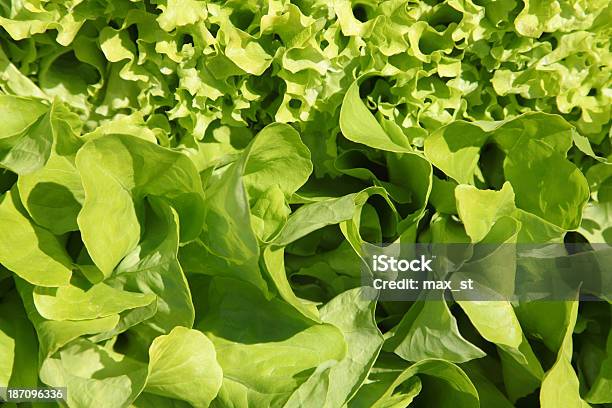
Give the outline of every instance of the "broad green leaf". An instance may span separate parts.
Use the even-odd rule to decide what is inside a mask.
[[[49,108],[43,103],[32,98],[26,98],[7,95],[0,95],[0,114],[3,118],[3,128],[2,145],[5,146],[6,141],[3,139],[9,139],[20,134],[36,122],[38,118],[45,114]]]
[[[26,174],[22,174],[18,181],[19,193],[24,206],[34,221],[58,235],[78,229],[76,218],[84,199],[80,176],[75,168],[74,157],[77,151],[83,143],[78,136],[81,125],[78,116],[68,110],[65,105],[54,102],[47,113],[43,118],[45,136],[51,138],[52,143],[48,158],[41,166]]]
[[[59,235],[69,231],[78,230],[77,217],[84,199],[83,191],[80,177],[73,162],[68,158],[52,153],[44,167],[36,172],[20,177],[18,181],[19,192],[23,203],[32,218],[40,225]]]
[[[544,373],[541,366],[523,333],[520,325],[513,309],[509,302],[503,301],[484,302],[474,301],[462,301],[458,302],[482,337],[498,346],[501,360],[502,372],[507,392],[512,401],[529,394],[538,387]],[[485,383],[485,387],[489,388]]]
[[[512,408],[514,406],[495,385],[487,378],[485,374],[479,372],[468,368],[463,368],[473,384],[477,391],[481,407],[486,406],[493,406],[503,408]]]
[[[331,361],[330,362],[319,365],[313,374],[292,393],[288,400],[282,407],[285,408],[319,406],[322,401],[326,401],[330,388],[330,374],[335,362]]]
[[[192,406],[186,402],[174,399],[159,396],[145,392],[142,392],[138,397],[132,404],[132,407],[139,408],[189,408]]]
[[[514,148],[507,158],[504,163],[504,171],[515,192],[515,198],[517,207],[530,212],[564,229],[576,229],[580,224],[582,209],[589,197],[589,189],[586,179],[576,167],[557,152],[543,142],[530,140],[519,148]]]
[[[500,191],[481,190],[469,185],[458,185],[455,189],[455,194],[459,216],[463,222],[467,233],[471,238],[473,242],[480,242],[491,230],[496,221],[505,216],[511,215],[515,209],[513,189],[509,183],[505,183]]]
[[[612,334],[608,334],[606,345],[606,356],[599,366],[599,372],[591,388],[585,398],[587,402],[595,404],[612,403],[612,381],[611,377],[612,367],[612,356],[611,352],[612,348]]]
[[[610,220],[612,219],[612,202],[600,203],[590,202],[584,207],[581,225],[578,231],[592,243],[612,243],[612,224]]]
[[[190,290],[177,256],[179,241],[179,219],[177,213],[165,201],[151,198],[147,212],[145,234],[141,242],[133,252],[127,255],[117,268],[117,274],[111,281],[114,285],[122,287],[124,291],[138,292],[156,296],[156,313],[133,330],[138,332],[139,336],[152,339],[160,334],[168,333],[174,326],[192,327],[194,320],[194,309]]]
[[[392,351],[407,361],[417,362],[429,358],[438,358],[454,362],[462,363],[486,355],[483,351],[463,338],[460,334],[456,319],[451,313],[446,302],[433,293],[430,298],[415,303],[405,315],[399,323],[388,335],[384,347],[385,351]]]
[[[401,154],[387,153],[387,163],[389,175],[389,180],[393,183],[401,187],[410,193],[410,200],[406,209],[412,213],[407,219],[411,222],[421,217],[424,212],[432,190],[433,176],[433,169],[431,163],[419,154]]]
[[[251,208],[251,218],[253,230],[261,241],[267,242],[277,236],[279,232],[285,224],[291,211],[285,200],[285,196],[282,191],[277,185],[273,185],[264,193],[259,196]]]
[[[74,340],[44,362],[40,371],[40,377],[43,382],[52,387],[67,387],[68,405],[77,407],[94,405],[102,407],[113,407],[128,406],[140,393],[144,388],[147,377],[147,368],[145,364],[86,340]]]
[[[502,345],[498,347],[501,362],[504,385],[508,396],[511,402],[530,394],[538,388],[544,375],[544,372],[540,362],[533,351],[531,346],[524,334],[521,343],[517,348],[513,348]]]
[[[108,276],[121,259],[136,247],[140,239],[141,231],[139,216],[141,216],[143,203],[147,196],[159,197],[168,201],[175,209],[181,219],[192,219],[181,230],[181,240],[189,240],[195,237],[200,231],[202,217],[202,195],[200,179],[192,162],[184,155],[136,138],[122,135],[115,135],[89,141],[79,151],[76,158],[76,167],[81,174],[85,197],[82,209],[77,219],[84,242],[92,259],[104,274]],[[115,214],[112,218],[100,223],[106,214]]]
[[[525,333],[543,342],[549,350],[555,353],[561,348],[567,331],[567,328],[571,321],[571,303],[558,301],[540,301],[538,302],[524,302],[519,304],[515,309],[518,318]]]
[[[411,152],[412,150],[406,137],[401,138],[388,134],[376,120],[361,100],[359,93],[359,78],[349,87],[343,101],[340,113],[340,127],[344,136],[351,141],[363,144],[381,150],[393,152]]]
[[[76,141],[73,135],[59,135],[67,129],[62,129],[68,124],[60,122],[64,109],[61,104],[54,102],[51,106],[47,107],[34,99],[26,99],[4,96],[0,101],[0,105],[10,105],[0,109],[0,115],[12,116],[8,123],[7,133],[0,139],[0,164],[16,173],[25,175],[35,172],[43,167],[51,155],[54,143],[58,145],[57,150],[64,151],[67,144],[71,144]],[[20,109],[20,112],[13,112],[13,109]]]
[[[459,183],[464,184],[473,184],[475,174],[480,154],[480,150],[488,140],[489,135],[479,127],[472,124],[461,122],[454,122],[454,123],[440,129],[428,136],[425,140],[425,155],[431,163]]]
[[[383,227],[386,229],[385,233],[396,233],[397,229],[398,214],[394,204],[391,200],[385,189],[378,187],[369,187],[356,195],[354,199],[356,208],[352,218],[341,222],[340,227],[343,234],[357,254],[361,254],[363,243],[368,241],[362,236],[362,232],[367,232],[367,225],[374,234],[370,237],[370,241],[378,243],[382,239]],[[379,209],[372,211],[372,207],[368,204],[368,200],[372,197],[381,199]],[[367,215],[377,214],[380,210],[381,216],[372,217]],[[380,221],[384,221],[384,224]]]
[[[565,120],[558,116],[537,112],[531,112],[502,122],[493,132],[494,140],[505,153],[510,154],[516,149],[521,149],[528,140],[539,140],[560,154],[565,155],[573,144],[575,135],[575,130],[573,126]]]
[[[124,291],[111,287],[104,283],[90,285],[83,280],[76,280],[72,284],[55,288],[34,287],[33,298],[37,311],[45,318],[51,320],[86,320],[110,316],[131,309],[147,306],[156,301],[156,295]]]
[[[183,327],[177,326],[168,334],[157,337],[153,342],[149,350],[149,372],[145,389],[148,392],[159,395],[186,401],[194,406],[209,406],[221,386],[222,378],[222,370],[217,362],[215,348],[208,338],[201,332]]]
[[[289,126],[281,124],[275,124],[266,127],[255,137],[245,152],[247,157],[243,175],[243,181],[248,194],[251,199],[255,199],[260,195],[264,193],[273,185],[277,185],[284,194],[288,197],[304,184],[312,171],[312,164],[310,160],[310,153],[306,147],[301,141],[298,133]]]
[[[285,226],[275,241],[278,246],[286,245],[316,230],[328,225],[339,223],[352,218],[357,208],[356,203],[357,194],[353,194],[341,197],[329,199],[305,205],[296,210],[289,218]]]
[[[590,407],[581,397],[579,389],[579,382],[575,372],[571,364],[573,349],[573,342],[572,338],[578,313],[578,302],[574,301],[569,303],[566,309],[568,314],[566,330],[555,363],[545,375],[543,379],[540,394],[540,403],[543,408],[550,408],[562,405],[580,407]]]
[[[72,273],[72,262],[62,245],[60,240],[49,231],[36,225],[28,216],[19,199],[18,190],[14,188],[0,197],[0,226],[3,232],[0,236],[0,262],[9,269],[22,278],[33,284],[51,287],[63,286],[69,283]]]
[[[510,183],[515,196],[515,202],[517,207],[563,229],[576,229],[579,225],[583,207],[589,199],[589,189],[585,177],[573,163],[566,159],[566,155],[573,142],[574,128],[564,120],[554,116],[535,113],[497,122],[454,122],[435,131],[425,141],[425,154],[432,163],[460,184],[473,184],[481,177],[478,165],[483,147],[489,142],[495,143],[505,154],[503,162],[503,173],[506,180]]]
[[[17,281],[17,287],[29,319],[35,328],[39,344],[39,355],[40,365],[47,358],[69,342],[83,336],[93,335],[109,331],[116,327],[120,319],[120,315],[116,314],[101,318],[91,320],[67,321],[57,321],[44,319],[37,310],[34,304],[33,295],[34,287],[23,281]]]
[[[250,282],[262,288],[268,288],[260,273],[258,263],[260,252],[257,239],[253,230],[248,199],[242,179],[245,166],[244,155],[240,160],[224,167],[212,175],[207,188],[204,203],[204,227],[198,240],[182,248],[179,257],[181,264],[187,272],[196,273],[215,274],[221,273]]]
[[[330,368],[329,374],[330,388],[327,393],[327,398],[323,406],[328,407],[341,406],[352,398],[365,380],[379,353],[383,343],[383,337],[376,325],[374,317],[374,302],[368,299],[367,288],[357,288],[345,292],[333,299],[321,309],[321,319],[326,323],[332,324],[341,330],[347,343],[347,355],[335,365]]]
[[[275,286],[280,296],[284,300],[305,316],[319,323],[319,313],[314,303],[298,298],[293,291],[287,278],[284,261],[284,248],[267,247],[263,253],[263,257],[265,269]]]
[[[341,331],[331,324],[316,324],[295,312],[279,299],[266,300],[254,286],[237,280],[225,278],[214,278],[211,283],[207,298],[207,305],[197,326],[213,343],[217,352],[217,359],[223,371],[223,382],[217,399],[220,406],[260,407],[277,405],[286,402],[295,388],[307,380],[307,373],[322,363],[329,360],[341,361],[346,353],[346,344]],[[234,324],[240,324],[241,330],[236,332]],[[225,317],[229,312],[234,318],[229,320]],[[250,362],[246,367],[244,362],[247,357]]]
[[[404,369],[396,363],[383,360],[372,370],[368,382],[348,404],[349,408],[364,407],[400,407],[409,405],[416,397],[428,406],[445,407],[480,407],[478,394],[471,381],[462,369],[452,363],[439,359],[425,359]]]
[[[23,97],[35,97],[41,99],[48,99],[48,97],[33,81],[21,72],[19,70],[8,58],[6,54],[3,50],[0,50],[0,86],[7,95],[19,95]]]
[[[499,301],[490,302],[482,301],[460,301],[458,302],[478,331],[486,340],[501,346],[517,349],[522,341],[522,331],[513,309],[509,302]]]
[[[374,321],[374,302],[367,299],[366,288],[361,287],[346,291],[326,304],[321,311],[321,317],[324,322],[332,324],[339,328],[343,333],[347,344],[347,355],[337,363],[319,366],[315,372],[292,395],[285,407],[304,407],[308,406],[327,407],[343,406],[358,390],[366,378],[377,357],[383,342],[383,338]]]
[[[457,209],[455,199],[455,190],[458,184],[450,180],[442,180],[435,176],[432,177],[432,187],[430,199],[431,204],[433,205],[438,212],[448,214],[457,214]]]
[[[0,299],[0,387],[37,387],[38,367],[36,356],[38,351],[38,347],[32,325],[28,320],[22,303],[15,290]]]

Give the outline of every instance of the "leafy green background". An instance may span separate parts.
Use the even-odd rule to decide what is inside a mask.
[[[447,302],[435,293],[421,302],[372,302],[360,285],[359,256],[363,242],[514,243],[583,242],[612,244],[611,67],[612,6],[608,0],[406,0],[203,1],[191,0],[0,0],[0,387],[67,386],[69,407],[406,407],[577,407],[612,403],[612,346],[610,302]]]

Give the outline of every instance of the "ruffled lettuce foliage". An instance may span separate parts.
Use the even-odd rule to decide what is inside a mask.
[[[0,3],[0,387],[67,386],[69,407],[405,407],[576,407],[612,403],[612,345],[609,298],[602,302],[447,302],[433,294],[426,302],[402,303],[368,301],[360,282],[359,256],[362,242],[587,242],[612,244],[611,67],[612,5],[606,0],[445,1],[253,0],[207,1],[194,0],[13,0]]]

